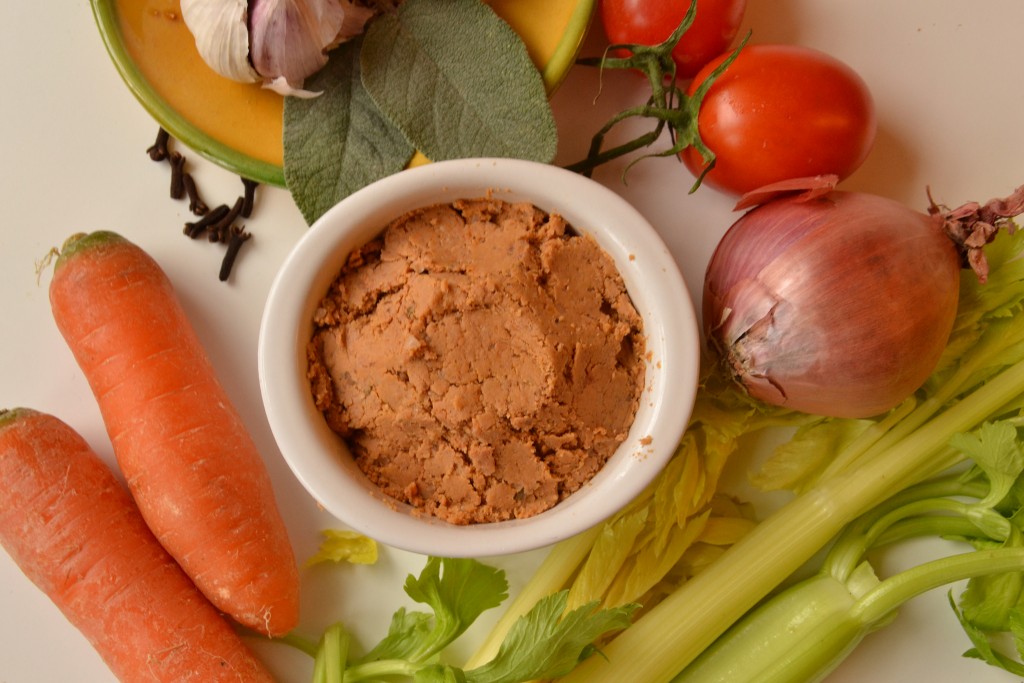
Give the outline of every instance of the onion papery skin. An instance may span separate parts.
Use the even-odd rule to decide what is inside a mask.
[[[708,343],[750,395],[764,402],[803,412],[834,417],[870,417],[885,412],[915,392],[935,369],[951,332],[957,310],[961,264],[960,254],[935,219],[889,199],[866,193],[836,191],[812,200],[792,196],[771,201],[746,213],[729,228],[710,260],[704,283],[702,317]]]

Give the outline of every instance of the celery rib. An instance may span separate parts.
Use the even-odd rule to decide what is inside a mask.
[[[957,477],[948,477],[913,486],[888,499],[845,527],[836,539],[823,562],[822,570],[840,580],[846,580],[862,560],[865,552],[870,548],[888,543],[900,536],[892,530],[899,525],[904,525],[903,534],[914,534],[912,530],[905,528],[908,522],[907,518],[918,510],[917,505],[935,505],[935,500],[957,496],[981,497],[988,491],[986,486],[975,483],[964,483]],[[949,523],[953,518],[945,517],[940,520]],[[974,527],[967,523],[969,529]]]
[[[958,581],[985,575],[1024,571],[1024,548],[999,548],[987,550],[977,550],[930,561],[906,570],[881,582],[858,600],[853,610],[856,617],[866,622],[873,622],[885,617],[890,612],[909,600],[928,591]]]

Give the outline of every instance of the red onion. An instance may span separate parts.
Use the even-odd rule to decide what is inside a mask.
[[[841,417],[869,417],[889,410],[917,390],[934,370],[946,345],[957,310],[961,267],[971,265],[983,281],[987,269],[981,249],[1000,227],[1014,227],[1010,217],[1024,212],[1024,186],[1007,200],[994,200],[985,205],[968,204],[951,211],[932,204],[928,215],[874,194],[833,191],[834,178],[818,178],[813,192],[775,197],[775,191],[793,190],[800,182],[771,187],[741,201],[740,207],[766,200],[734,222],[718,246],[706,272],[703,302],[704,329],[709,341],[733,374],[755,399],[809,413]]]

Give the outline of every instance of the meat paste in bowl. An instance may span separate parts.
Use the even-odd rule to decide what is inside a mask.
[[[590,481],[626,438],[644,390],[645,354],[643,324],[612,258],[588,235],[577,233],[560,215],[543,211],[532,204],[484,197],[431,205],[408,212],[385,227],[379,237],[353,251],[314,312],[312,337],[307,348],[308,374],[314,401],[332,429],[344,439],[360,470],[388,497],[421,513],[460,525],[528,518],[549,509]]]

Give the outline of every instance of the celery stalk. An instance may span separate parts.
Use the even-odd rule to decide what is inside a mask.
[[[925,563],[880,582],[875,579],[866,563],[861,565],[847,584],[827,573],[820,573],[785,590],[756,609],[730,629],[677,677],[672,683],[813,683],[823,680],[867,634],[887,624],[900,605],[922,593],[953,582],[980,576],[1024,570],[1024,548],[1006,548],[970,552]]]
[[[1019,604],[1021,582],[1006,575],[1024,571],[1024,562],[1019,513],[1023,503],[1017,495],[1005,493],[1024,480],[1024,452],[1006,442],[1011,432],[987,424],[978,430],[976,444],[984,444],[975,468],[964,475],[951,475],[912,486],[887,499],[845,527],[830,548],[819,572],[763,602],[730,628],[676,677],[672,683],[810,683],[820,680],[837,666],[867,634],[888,624],[901,605],[924,592],[958,581],[997,576],[994,590],[968,583],[963,610],[956,615],[978,645],[990,652],[989,662],[1016,672],[1020,665],[996,652],[981,631],[1017,630],[1011,618]],[[959,536],[980,549],[927,562],[879,581],[866,558],[871,549],[919,535]],[[1004,423],[1015,432],[1017,420],[1009,417]]]
[[[819,679],[823,672],[830,671],[841,658],[860,641],[873,624],[862,622],[854,613],[857,597],[848,585],[827,574],[817,574],[783,591],[739,622],[709,648],[672,683],[778,683],[782,681],[811,682]]]
[[[615,683],[625,680],[640,680],[650,683],[669,681],[766,595],[812,557],[851,520],[898,491],[946,469],[952,462],[933,463],[934,454],[941,453],[954,434],[969,431],[1018,397],[1024,384],[1024,361],[1018,361],[888,449],[860,462],[857,470],[843,472],[819,482],[766,519],[716,561],[713,571],[697,574],[602,649],[606,657],[586,659],[564,682]]]
[[[326,664],[325,677],[326,683],[343,683],[345,670],[347,662],[350,637],[340,624],[334,624],[327,629],[323,639],[324,653]]]
[[[633,680],[651,683],[670,680],[733,623],[797,569],[832,538],[848,519],[839,516],[849,492],[842,487],[822,486],[801,496],[758,525],[754,530],[715,561],[713,570],[699,573],[666,598],[603,648],[605,657],[588,659],[562,681],[615,682]]]

